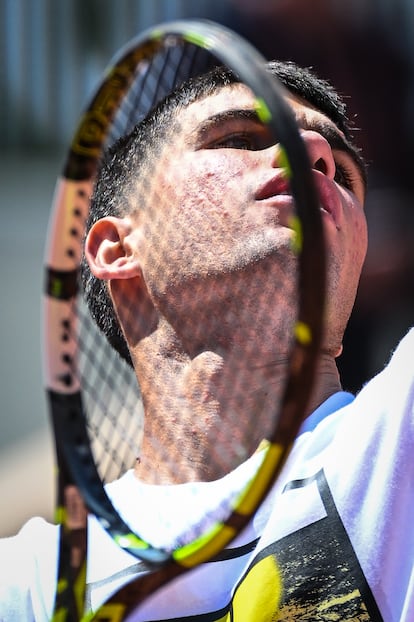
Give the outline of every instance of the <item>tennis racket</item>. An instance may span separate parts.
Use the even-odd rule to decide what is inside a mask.
[[[88,514],[94,514],[118,545],[145,563],[148,573],[120,589],[93,619],[122,620],[152,592],[172,578],[212,558],[245,527],[269,491],[285,461],[302,420],[312,386],[322,330],[325,273],[323,235],[319,207],[306,151],[292,114],[284,99],[285,91],[277,79],[264,68],[265,61],[251,45],[231,31],[209,21],[180,21],[153,27],[127,45],[111,63],[81,119],[56,188],[47,241],[44,317],[45,359],[45,379],[55,439],[58,471],[57,523],[61,524],[59,562],[54,621],[92,619],[94,614],[85,607],[86,552]],[[84,285],[93,299],[100,286],[90,275],[81,285],[84,240],[89,214],[90,200],[104,155],[121,137],[129,134],[160,101],[189,79],[219,65],[251,90],[258,122],[278,149],[279,159],[295,201],[295,214],[291,221],[291,252],[296,256],[297,274],[294,291],[298,301],[297,315],[289,328],[289,353],[279,398],[270,417],[261,417],[259,401],[243,418],[214,421],[207,439],[195,433],[195,463],[201,463],[200,448],[210,472],[189,476],[181,448],[190,444],[188,429],[181,429],[179,420],[165,421],[165,441],[157,449],[157,468],[153,468],[153,483],[156,487],[158,470],[163,476],[159,483],[203,479],[218,481],[251,462],[249,474],[203,509],[202,516],[194,516],[185,528],[163,541],[139,524],[134,526],[112,500],[106,485],[133,468],[140,456],[145,416],[135,370],[115,351],[96,324],[85,301]],[[140,199],[163,206],[179,200],[172,182],[168,196],[152,186],[156,162],[139,178]],[[186,130],[175,123],[173,135],[165,135],[166,151],[158,156],[169,163],[180,148],[181,132]],[[167,223],[157,218],[149,227],[162,233],[156,245],[159,258],[169,266],[173,261],[170,248],[160,247]],[[198,281],[195,277],[191,283],[194,306],[188,317],[200,314],[199,350],[203,351],[203,312],[197,304]],[[236,374],[225,390],[234,392],[234,410],[244,407],[236,402],[243,381]],[[268,275],[262,270],[263,296],[275,297],[279,282],[269,292]],[[259,315],[252,331],[266,324],[266,314]],[[247,344],[239,359],[241,364],[252,355]],[[102,307],[94,314],[104,318],[108,308]],[[232,198],[221,196],[222,210]],[[150,440],[156,445],[156,433],[149,431]],[[228,300],[234,292],[220,292]],[[151,511],[142,506],[142,516]],[[260,451],[254,452],[261,439]]]

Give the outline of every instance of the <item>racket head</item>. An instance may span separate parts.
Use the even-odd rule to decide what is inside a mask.
[[[300,425],[312,385],[322,330],[322,311],[324,307],[324,249],[319,207],[306,151],[292,114],[284,99],[285,90],[264,68],[265,61],[253,47],[228,29],[208,21],[180,21],[154,27],[135,39],[120,52],[111,64],[82,118],[71,145],[61,178],[58,182],[50,224],[46,255],[45,339],[45,376],[55,434],[61,478],[60,520],[69,532],[74,523],[65,504],[68,488],[78,490],[89,512],[95,514],[103,526],[121,547],[154,567],[172,563],[182,568],[190,568],[212,557],[237,535],[259,506],[279,473]],[[140,398],[135,375],[104,345],[100,367],[88,363],[90,353],[95,351],[98,332],[84,321],[82,293],[79,284],[85,228],[96,175],[104,150],[143,118],[159,99],[188,77],[207,67],[212,57],[232,70],[254,93],[257,113],[261,121],[283,147],[286,160],[285,167],[296,206],[296,239],[298,243],[298,315],[292,330],[292,348],[282,399],[270,429],[266,431],[266,442],[258,466],[249,480],[223,508],[215,508],[212,519],[195,531],[195,536],[172,549],[156,545],[131,528],[114,507],[103,485],[135,460],[142,436],[142,413],[136,416]],[[114,368],[121,384],[133,386],[130,400],[135,416],[119,436],[119,444],[112,445],[116,431],[108,422],[105,414],[109,408],[118,412],[132,408],[112,401]],[[91,440],[91,428],[100,431],[107,425],[106,437],[97,449]],[[120,448],[126,437],[136,440],[137,446],[128,447],[122,457]],[[106,455],[106,465],[98,464],[100,454]],[[96,419],[87,412],[95,409],[98,404]],[[150,90],[147,85],[152,78],[155,83]]]

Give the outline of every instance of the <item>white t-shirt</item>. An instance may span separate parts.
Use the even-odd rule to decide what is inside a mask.
[[[306,420],[281,475],[266,501],[244,532],[213,562],[207,563],[175,580],[146,601],[128,620],[135,622],[186,619],[196,622],[257,622],[305,620],[313,621],[344,620],[399,622],[414,622],[414,333],[413,329],[400,344],[386,369],[367,384],[354,399],[347,393],[334,394]],[[17,536],[0,541],[0,622],[48,621],[51,615],[55,585],[58,529],[37,518],[28,522]],[[91,517],[88,548],[88,599],[94,609],[119,587],[143,571],[143,565],[116,546],[95,519]],[[138,486],[130,473],[108,488],[115,503],[127,512]],[[283,590],[279,607],[276,587],[280,574]]]

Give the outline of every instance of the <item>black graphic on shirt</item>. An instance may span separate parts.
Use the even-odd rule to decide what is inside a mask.
[[[296,620],[314,622],[350,621],[367,622],[382,622],[383,619],[366,580],[337,510],[323,471],[320,471],[316,476],[303,480],[291,482],[283,492],[306,487],[315,482],[325,512],[325,516],[295,531],[269,546],[256,557],[237,588],[233,601],[237,600],[237,592],[244,589],[244,583],[257,564],[261,564],[271,556],[278,563],[283,589],[281,600],[277,611],[264,611],[254,618],[255,622],[270,621],[291,622]],[[229,622],[240,622],[245,619],[242,613],[233,609]],[[266,587],[265,576],[261,585],[257,584],[256,588],[259,593]],[[269,600],[275,599],[270,587]],[[250,600],[256,596],[250,592]],[[260,598],[263,602],[263,593]]]

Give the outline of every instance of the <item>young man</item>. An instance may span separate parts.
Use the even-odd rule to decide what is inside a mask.
[[[292,322],[296,312],[296,261],[292,249],[293,201],[285,178],[280,149],[257,119],[251,94],[243,85],[219,71],[183,88],[119,145],[103,168],[95,193],[85,253],[90,270],[85,277],[86,292],[98,323],[121,354],[131,359],[141,387],[145,412],[145,438],[135,474],[130,473],[107,489],[115,503],[132,522],[141,484],[172,481],[162,470],[161,446],[165,432],[178,418],[188,441],[180,445],[181,468],[176,481],[213,480],[220,476],[204,459],[203,447],[215,420],[232,430],[236,421],[253,413],[272,414],[283,384]],[[354,300],[367,243],[364,210],[365,177],[362,161],[352,144],[343,105],[330,87],[292,64],[269,66],[289,88],[288,99],[307,147],[320,200],[328,257],[328,298],[325,329],[316,382],[307,415],[284,470],[268,498],[251,523],[219,558],[174,581],[145,602],[132,620],[379,620],[408,622],[414,615],[413,479],[410,467],[413,438],[413,375],[406,361],[413,348],[414,335],[409,333],[382,374],[367,384],[356,398],[342,391],[335,361],[341,351],[342,337]],[[2,543],[1,555],[16,561],[1,581],[0,619],[47,620],[52,608],[56,566],[56,528],[37,521],[27,524],[16,538]],[[117,548],[92,520],[88,596],[93,609],[126,580],[142,571],[142,565]]]

